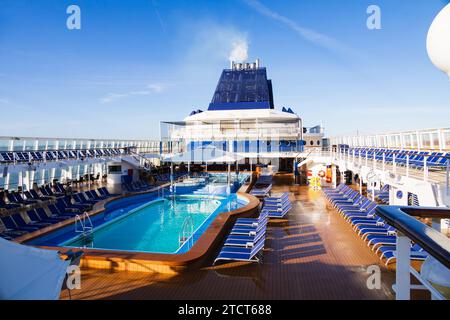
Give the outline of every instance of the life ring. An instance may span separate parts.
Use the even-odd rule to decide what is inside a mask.
[[[318,176],[322,178],[323,178],[327,175],[326,174],[324,170],[320,170],[318,173]]]

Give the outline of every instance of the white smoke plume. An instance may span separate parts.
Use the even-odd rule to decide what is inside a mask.
[[[232,43],[232,48],[228,58],[230,62],[231,61],[238,62],[242,62],[247,61],[248,57],[248,51],[249,47],[247,39],[243,38],[235,39]]]

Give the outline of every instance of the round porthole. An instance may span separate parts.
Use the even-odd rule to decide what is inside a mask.
[[[397,199],[402,199],[403,196],[403,192],[400,190],[398,190],[396,194]]]

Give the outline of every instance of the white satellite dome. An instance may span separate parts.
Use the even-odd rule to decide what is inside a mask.
[[[435,66],[443,71],[450,76],[450,4],[448,4],[436,17],[432,23],[428,32],[427,41],[427,48],[428,54],[431,60]]]

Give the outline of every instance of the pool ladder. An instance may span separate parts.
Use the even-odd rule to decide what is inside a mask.
[[[193,216],[189,215],[184,220],[181,231],[179,235],[179,245],[180,247],[186,243],[188,240],[189,242],[188,244],[189,248],[192,247],[193,243],[194,226],[194,222],[192,217]]]
[[[89,215],[86,211],[84,214],[75,216],[75,232],[77,233],[81,233],[81,239],[82,239],[84,243],[91,242],[93,241],[93,225]]]

